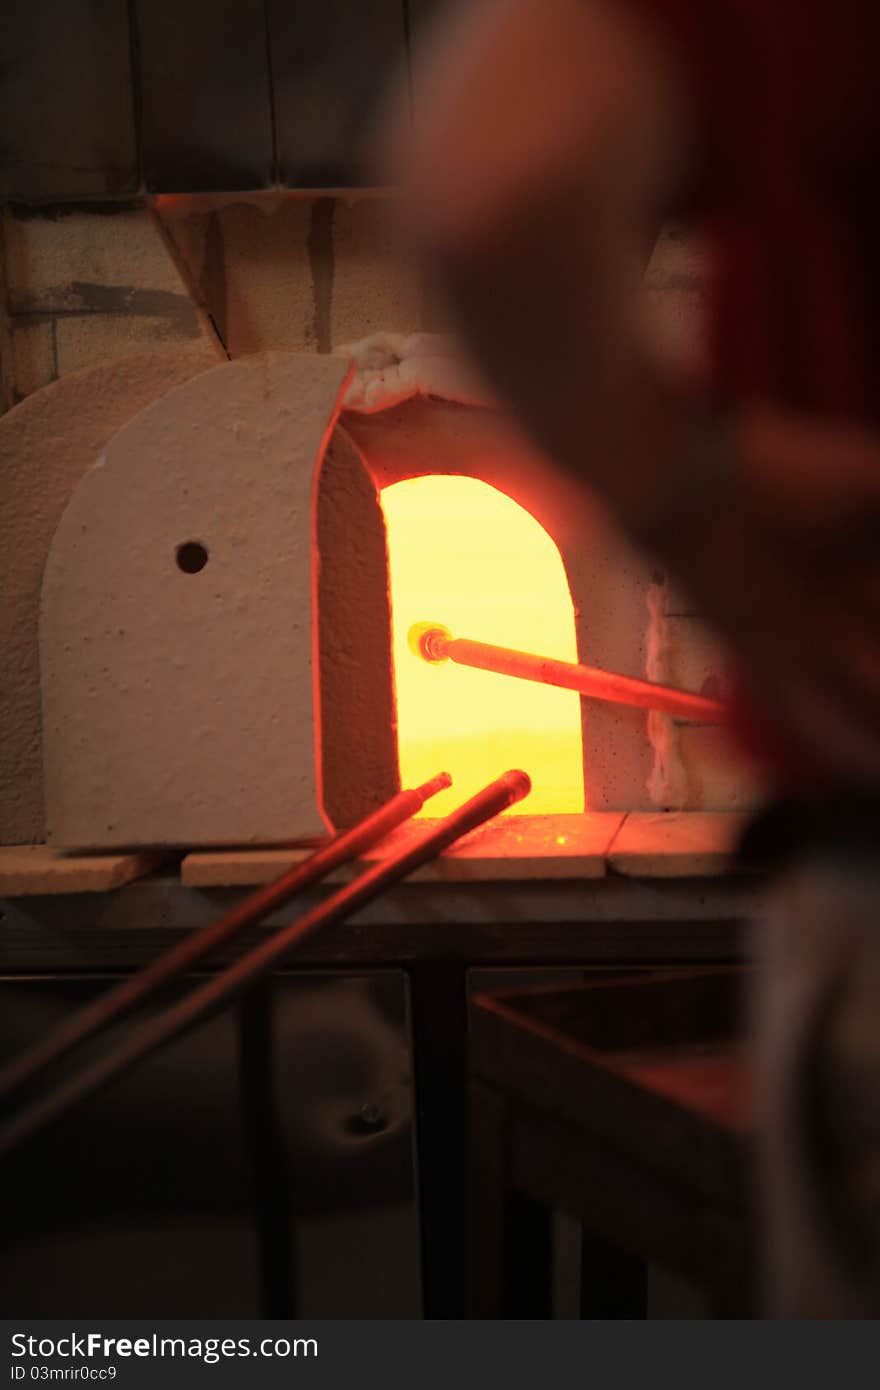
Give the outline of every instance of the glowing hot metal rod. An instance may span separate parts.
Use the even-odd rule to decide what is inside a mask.
[[[662,684],[630,677],[596,668],[453,636],[447,628],[437,623],[414,624],[408,635],[409,645],[415,654],[432,663],[450,660],[457,664],[578,692],[585,697],[642,708],[658,710],[678,718],[706,723],[722,723],[725,718],[725,706],[719,701]]]

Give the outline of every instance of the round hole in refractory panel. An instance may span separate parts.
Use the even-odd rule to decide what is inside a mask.
[[[207,548],[201,542],[189,541],[178,546],[176,553],[176,559],[179,569],[187,574],[195,574],[199,572],[206,566],[209,557]]]

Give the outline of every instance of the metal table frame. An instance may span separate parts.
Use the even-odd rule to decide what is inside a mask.
[[[732,962],[744,955],[743,924],[755,919],[760,882],[742,875],[692,879],[629,879],[609,874],[599,879],[401,884],[347,922],[329,928],[285,966],[285,972],[403,970],[408,978],[416,1105],[417,1183],[421,1236],[423,1307],[426,1318],[463,1318],[466,1307],[466,1074],[469,971],[479,968],[598,968]],[[158,874],[105,894],[68,894],[0,900],[0,972],[4,977],[65,972],[124,972],[137,968],[173,940],[176,932],[202,927],[244,890],[185,888],[173,874]],[[271,1222],[262,1223],[265,1315],[282,1316],[291,1281],[284,1250],[267,1248]],[[226,961],[246,948],[259,933],[291,919],[290,907],[217,957]],[[253,1033],[253,1066],[271,1053],[271,1042]],[[296,913],[319,901],[327,890],[318,890],[297,900]]]

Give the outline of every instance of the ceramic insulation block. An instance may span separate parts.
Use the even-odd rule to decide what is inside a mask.
[[[270,843],[315,836],[326,830],[319,808],[312,659],[312,474],[325,446],[350,367],[344,358],[268,354],[213,369],[163,397],[118,432],[77,489],[55,533],[43,581],[41,636],[44,758],[49,843],[80,847]]]
[[[171,352],[133,357],[69,376],[34,394],[0,418],[0,595],[0,719],[0,845],[42,843],[46,832],[43,783],[38,617],[43,570],[56,527],[76,487],[119,428],[148,405],[205,367],[192,354]]]

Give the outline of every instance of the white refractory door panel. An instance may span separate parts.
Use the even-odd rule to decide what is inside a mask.
[[[62,846],[181,845],[288,841],[322,834],[326,828],[319,811],[313,685],[311,479],[332,428],[350,366],[341,358],[271,353],[223,365],[168,393],[121,429],[79,485],[56,531],[44,575],[41,622],[44,760],[49,843]]]

